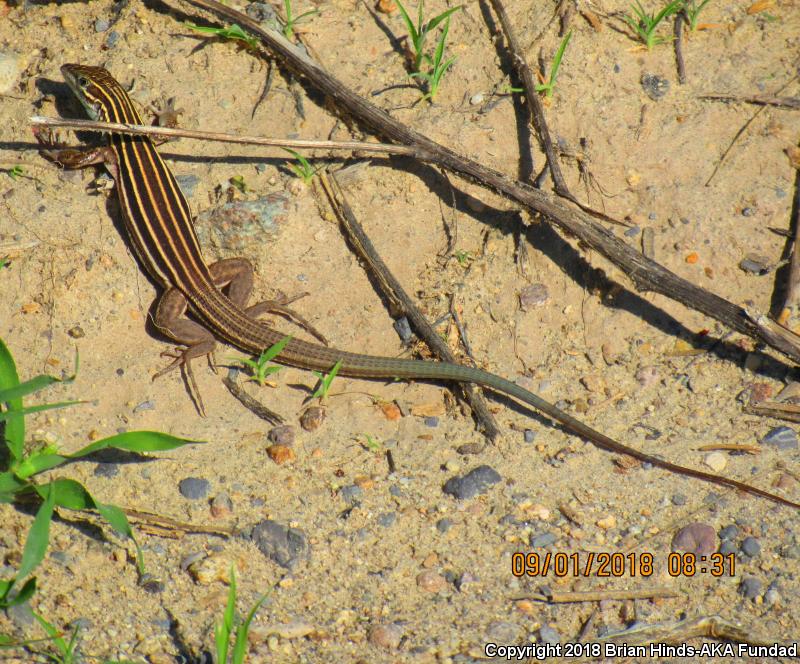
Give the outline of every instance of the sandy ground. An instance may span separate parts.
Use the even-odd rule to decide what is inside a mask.
[[[22,165],[24,178],[0,174],[0,254],[12,259],[0,273],[0,334],[16,358],[22,377],[71,371],[76,347],[82,360],[76,382],[51,388],[42,399],[86,399],[82,405],[29,418],[30,443],[53,442],[68,452],[120,430],[155,429],[206,443],[110,466],[86,460],[57,472],[83,482],[98,499],[200,525],[246,530],[268,518],[301,531],[307,549],[287,569],[244,538],[139,531],[148,569],[156,582],[140,585],[129,543],[69,512],[55,522],[31,607],[61,629],[80,624],[80,652],[88,658],[167,662],[208,650],[227,595],[227,568],[237,565],[241,612],[268,592],[251,633],[250,661],[299,662],[366,661],[467,662],[483,656],[485,644],[576,643],[640,622],[658,625],[716,614],[769,642],[789,642],[798,635],[800,574],[796,511],[613,457],[501,398],[490,401],[504,436],[477,453],[484,439],[444,385],[335,379],[322,427],[306,432],[297,422],[316,379],[308,372],[283,368],[272,387],[246,389],[294,426],[293,460],[279,465],[267,454],[269,426],[241,406],[202,361],[194,364],[208,417],[199,417],[178,372],[153,382],[167,344],[144,325],[156,290],[141,272],[120,230],[120,210],[113,194],[88,191],[97,172],[62,173],[39,157],[27,121],[32,114],[84,117],[58,74],[65,61],[104,65],[125,85],[142,108],[174,96],[183,127],[264,135],[347,139],[354,135],[326,110],[323,100],[276,72],[268,99],[250,117],[268,71],[263,60],[227,42],[205,43],[182,22],[201,19],[185,5],[99,2],[0,6],[0,53],[17,57],[0,101],[0,168]],[[759,443],[780,421],[743,414],[740,394],[758,390],[775,395],[793,376],[793,366],[734,333],[712,352],[686,353],[701,330],[718,339],[729,331],[665,297],[598,291],[589,277],[594,266],[628,289],[622,273],[489,191],[411,162],[374,159],[346,194],[384,259],[432,321],[446,314],[452,301],[463,318],[476,364],[523,384],[624,443],[698,469],[719,462],[724,474],[798,499],[797,451]],[[656,259],[679,274],[735,302],[768,312],[785,273],[757,276],[739,266],[752,253],[774,268],[783,255],[791,213],[795,173],[783,150],[798,143],[798,111],[764,108],[706,185],[725,148],[758,107],[700,100],[702,93],[773,94],[795,94],[800,10],[787,0],[747,12],[750,2],[709,3],[700,20],[714,25],[691,35],[684,45],[689,80],[679,86],[670,44],[643,51],[611,16],[596,30],[578,13],[548,115],[554,137],[580,159],[591,179],[582,181],[577,160],[563,157],[564,176],[579,198],[634,226],[613,231],[637,248],[651,232]],[[217,240],[207,222],[197,222],[209,258],[244,254],[256,265],[258,294],[310,292],[294,306],[339,347],[395,356],[404,352],[385,307],[328,213],[285,167],[286,153],[181,140],[161,148],[198,214],[227,200],[277,199],[274,229],[233,235],[234,249]],[[509,63],[481,5],[469,2],[451,22],[447,52],[458,56],[433,105],[418,102],[400,55],[362,3],[333,0],[301,24],[304,38],[341,80],[423,133],[509,175],[518,176],[522,111],[491,95],[509,85]],[[735,573],[668,574],[675,533],[693,522],[713,528],[713,547],[733,553]],[[591,554],[622,553],[637,566],[615,577],[585,574],[514,576],[511,555],[530,551],[586,561]],[[553,5],[522,1],[507,4],[530,62],[550,58],[559,43]],[[18,563],[32,516],[5,504],[0,507],[0,562],[7,578]],[[550,604],[530,599],[544,591],[669,590],[666,598]],[[502,478],[473,499],[457,500],[443,492],[444,483],[484,464]],[[19,638],[43,636],[24,612],[0,616],[0,631]],[[641,87],[645,73],[666,78],[667,94],[654,102]],[[208,494],[190,501],[178,489],[186,477],[208,480]],[[709,462],[708,444],[755,445],[759,454],[725,453]],[[380,17],[395,38],[406,33],[396,12]],[[457,229],[454,257],[441,261],[449,230]],[[521,307],[520,297],[530,285],[541,296]],[[396,420],[380,404],[395,401],[404,415]],[[223,364],[241,353],[221,347],[216,359]],[[454,326],[439,328],[461,354]],[[531,152],[536,172],[544,159],[535,141]],[[243,194],[229,186],[240,175],[249,189]],[[652,556],[652,575],[642,576],[640,563]],[[611,14],[627,6],[609,3],[599,8]],[[35,661],[16,650],[11,661]]]

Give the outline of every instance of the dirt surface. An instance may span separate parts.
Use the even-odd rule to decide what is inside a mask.
[[[183,127],[281,137],[348,139],[354,135],[326,109],[322,100],[276,71],[268,98],[250,117],[268,71],[263,59],[222,41],[206,43],[182,23],[203,20],[186,5],[99,2],[0,6],[0,53],[18,57],[0,101],[0,167],[22,166],[23,178],[0,174],[0,254],[12,260],[1,272],[0,331],[23,377],[71,371],[77,347],[81,366],[75,383],[51,387],[42,400],[85,399],[87,403],[29,418],[30,444],[55,443],[66,452],[121,430],[158,430],[205,442],[149,458],[79,462],[57,472],[83,482],[99,500],[196,524],[246,531],[267,518],[298,530],[307,546],[287,569],[246,538],[138,530],[152,583],[140,585],[131,547],[106,526],[65,511],[55,523],[31,607],[61,629],[80,625],[80,650],[86,657],[165,662],[210,650],[228,591],[227,569],[236,563],[241,612],[269,593],[252,626],[250,660],[283,662],[416,661],[466,662],[484,655],[484,644],[567,643],[594,638],[639,622],[660,625],[717,613],[765,642],[789,642],[800,634],[798,513],[788,508],[613,457],[501,397],[490,402],[504,436],[481,450],[484,439],[444,385],[335,379],[321,428],[305,432],[297,422],[316,380],[310,372],[283,368],[269,388],[245,387],[294,426],[293,460],[279,465],[267,455],[269,426],[243,407],[202,361],[194,365],[208,417],[199,417],[178,372],[152,382],[169,346],[145,324],[156,289],[141,272],[120,230],[120,210],[113,193],[87,191],[97,172],[63,173],[38,157],[27,122],[30,115],[85,117],[58,74],[66,61],[104,65],[144,108],[174,96]],[[628,290],[625,275],[491,192],[409,161],[374,159],[346,193],[383,258],[432,321],[457,308],[477,365],[521,383],[623,443],[695,468],[721,463],[722,473],[798,500],[796,441],[783,449],[759,441],[782,422],[743,413],[740,394],[777,394],[793,376],[793,366],[666,297],[597,288],[594,267]],[[783,258],[790,219],[795,173],[783,150],[798,143],[798,111],[762,108],[707,184],[725,148],[760,107],[700,100],[702,93],[761,94],[798,94],[796,75],[800,13],[795,2],[755,3],[709,3],[700,20],[712,25],[684,40],[688,82],[679,86],[670,44],[643,51],[611,14],[628,7],[606,2],[597,31],[578,13],[547,116],[554,135],[591,175],[587,186],[573,157],[562,158],[564,174],[577,197],[632,225],[613,230],[636,248],[651,232],[656,261],[735,303],[769,312],[786,271],[758,276],[739,268],[747,254],[759,254],[771,269]],[[394,356],[404,352],[386,309],[329,213],[286,167],[286,153],[181,140],[160,148],[175,174],[194,185],[188,199],[195,215],[224,202],[272,196],[275,226],[262,234],[232,231],[231,252],[199,221],[208,259],[245,254],[257,267],[257,295],[310,293],[293,306],[338,347]],[[341,81],[429,136],[513,177],[529,144],[513,98],[492,96],[509,85],[509,61],[485,7],[469,2],[450,22],[448,53],[458,56],[433,105],[422,102],[387,34],[406,34],[397,11],[376,21],[362,3],[333,0],[301,24],[303,38]],[[735,574],[669,574],[668,559],[676,532],[694,522],[713,528],[713,548],[734,552]],[[575,555],[582,565],[602,552],[631,554],[637,568],[613,578],[590,574],[513,576],[512,553]],[[507,4],[530,63],[549,59],[560,41],[553,5],[524,0]],[[18,564],[32,517],[27,511],[1,505],[0,551],[6,579]],[[555,592],[668,589],[668,598],[552,604],[531,600],[545,588]],[[457,500],[443,492],[445,482],[485,464],[502,478],[475,498]],[[0,633],[32,638],[44,635],[24,611],[0,615]],[[645,73],[666,78],[669,90],[655,102],[641,87]],[[208,494],[190,501],[178,489],[186,477],[208,480]],[[753,445],[759,453],[707,458],[714,444]],[[439,328],[463,358],[457,329],[447,321]],[[216,362],[227,364],[240,352],[219,347]],[[531,155],[536,173],[545,162],[535,139]],[[384,403],[397,402],[404,416],[393,420]],[[239,175],[249,187],[244,195],[229,185]],[[452,254],[442,261],[449,234],[456,234]],[[653,575],[640,573],[650,553]],[[16,650],[10,661],[34,661]],[[446,8],[437,0],[428,15]]]

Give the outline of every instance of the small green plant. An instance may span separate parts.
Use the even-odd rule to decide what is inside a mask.
[[[233,24],[227,27],[221,28],[198,26],[190,22],[185,22],[186,26],[195,31],[201,33],[211,35],[218,38],[223,39],[241,42],[247,49],[254,50],[258,48],[259,42],[256,38],[248,34],[237,24]]]
[[[687,0],[682,7],[691,31],[693,32],[697,30],[699,15],[710,0],[703,0],[698,5],[696,0]]]
[[[303,13],[296,17],[293,16],[291,0],[284,0],[284,4],[286,19],[283,30],[284,36],[290,41],[295,31],[295,26],[298,22],[307,17],[319,13],[318,9],[312,9]]]
[[[268,365],[272,360],[279,355],[292,338],[290,335],[285,337],[262,352],[258,359],[254,360],[247,358],[235,358],[243,365],[245,365],[251,369],[252,375],[250,379],[262,387],[266,384],[267,378],[271,375],[280,371],[283,367],[276,365]]]
[[[372,452],[380,452],[382,446],[381,442],[377,440],[369,434],[364,434],[366,441],[365,445],[368,450]]]
[[[135,452],[146,452],[170,450],[195,441],[177,438],[163,433],[147,431],[127,432],[94,442],[71,454],[59,454],[54,445],[47,445],[38,449],[25,449],[25,416],[32,413],[73,405],[81,402],[71,401],[23,407],[23,397],[59,382],[71,382],[75,376],[64,379],[42,374],[20,384],[13,357],[4,343],[0,340],[0,423],[5,423],[0,442],[6,449],[6,467],[0,470],[0,502],[7,503],[36,501],[40,503],[25,542],[19,568],[12,579],[0,579],[0,609],[23,603],[32,596],[36,588],[36,577],[27,578],[43,560],[48,548],[50,525],[56,506],[75,511],[94,510],[109,523],[114,530],[134,543],[137,553],[137,562],[140,573],[144,571],[142,554],[126,516],[119,507],[97,501],[83,485],[72,479],[58,478],[42,483],[34,481],[37,475],[104,449],[111,448]],[[20,588],[15,587],[28,578]]]
[[[537,92],[544,92],[547,98],[551,98],[556,84],[558,73],[565,50],[570,40],[572,32],[570,30],[563,38],[557,50],[552,62],[549,75],[546,81],[542,78],[542,83],[534,85]]]
[[[424,58],[429,57],[425,55],[424,46],[428,36],[437,26],[445,21],[455,12],[461,8],[460,6],[451,8],[425,22],[424,17],[424,1],[420,0],[418,11],[417,23],[415,25],[400,0],[396,0],[399,9],[407,30],[413,51],[414,61],[414,65],[413,69],[414,73],[419,73]]]
[[[319,379],[320,384],[312,395],[312,398],[318,398],[322,400],[326,398],[333,380],[338,373],[342,365],[342,360],[338,360],[329,373],[323,375],[322,372],[313,371],[314,375]]]
[[[15,180],[24,175],[23,167],[19,165],[15,165],[10,168],[4,169],[7,174],[11,179]]]
[[[237,587],[234,567],[232,566],[230,572],[230,587],[226,606],[221,623],[215,626],[216,664],[228,664],[229,660],[228,655],[230,650],[231,636],[233,636],[235,641],[230,660],[231,664],[243,664],[247,650],[249,629],[256,612],[267,598],[266,594],[261,596],[251,609],[243,622],[236,614],[236,601]]]
[[[286,162],[286,164],[296,176],[300,178],[307,185],[309,185],[315,174],[322,167],[314,168],[312,167],[308,160],[296,151],[288,148],[283,148],[285,151],[290,153],[295,159],[297,163]]]
[[[0,270],[4,268],[5,268],[9,267],[11,263],[9,258],[7,257],[1,257],[0,260]]]
[[[467,250],[458,250],[454,252],[454,256],[459,264],[463,267],[467,267],[473,259],[471,252]]]
[[[664,42],[669,39],[657,35],[656,31],[660,23],[665,19],[679,12],[684,7],[684,0],[673,0],[663,7],[661,10],[654,14],[648,14],[638,0],[635,0],[635,4],[631,7],[634,15],[627,14],[622,17],[643,43],[647,46],[648,50],[652,49],[656,45]]]
[[[430,62],[431,68],[428,72],[417,71],[410,74],[411,77],[420,79],[427,84],[427,91],[421,99],[433,101],[437,93],[441,80],[446,72],[456,59],[454,55],[444,61],[444,54],[445,44],[449,28],[449,17],[444,22],[434,54],[433,59],[426,55],[422,58]]]
[[[243,194],[248,192],[249,188],[242,175],[237,175],[229,178],[229,183]]]

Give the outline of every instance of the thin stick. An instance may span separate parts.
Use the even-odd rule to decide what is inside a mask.
[[[679,83],[683,85],[686,81],[686,69],[682,50],[683,40],[683,24],[685,17],[685,8],[676,14],[674,22],[674,47]]]
[[[721,101],[731,101],[772,106],[790,109],[800,109],[800,97],[789,97],[773,95],[763,95],[739,96],[716,94],[709,94],[698,97],[701,99]]]
[[[185,0],[190,4],[205,9],[236,23],[245,30],[259,37],[265,45],[289,67],[301,73],[312,85],[353,118],[368,126],[378,135],[417,149],[415,157],[448,169],[494,190],[543,215],[546,219],[600,253],[626,273],[638,290],[657,292],[719,321],[728,327],[764,343],[800,363],[800,338],[778,329],[762,316],[751,313],[675,274],[628,245],[581,211],[572,209],[563,202],[520,181],[515,181],[496,171],[456,153],[408,127],[345,86],[278,33],[267,26],[261,26],[244,14],[213,0]]]
[[[136,135],[158,136],[170,138],[177,137],[227,143],[320,150],[340,150],[410,156],[416,156],[417,152],[415,148],[392,144],[351,141],[335,141],[257,137],[187,129],[101,122],[90,120],[67,119],[32,116],[29,120],[32,125],[55,128],[71,128],[81,130],[89,130]]]
[[[798,293],[800,290],[800,167],[795,172],[794,194],[790,222],[789,227],[793,233],[793,242],[788,279],[784,303],[784,309],[791,308],[797,308],[800,304],[800,297]]]
[[[328,176],[321,172],[321,182],[348,238],[358,254],[363,258],[384,296],[398,312],[406,316],[417,334],[442,361],[458,363],[451,351],[422,314],[380,257],[352,211],[334,175]],[[480,390],[471,384],[462,383],[458,385],[471,408],[485,436],[493,440],[499,435],[500,431]]]
[[[521,598],[515,598],[515,601],[521,599],[529,599],[548,602],[553,604],[560,603],[593,602],[607,600],[618,601],[636,599],[665,598],[675,597],[679,595],[676,591],[662,587],[654,587],[656,588],[629,590],[611,590],[554,592],[547,594],[536,594]]]

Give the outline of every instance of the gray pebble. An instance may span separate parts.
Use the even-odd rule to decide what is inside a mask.
[[[152,400],[147,400],[140,403],[134,407],[132,412],[135,414],[144,411],[151,410],[155,410],[155,402]]]
[[[616,73],[620,73],[621,71],[621,66],[617,63],[615,63],[613,67],[613,72]]]
[[[119,40],[121,35],[118,31],[114,30],[109,33],[105,40],[105,44],[108,49],[114,48]]]
[[[506,621],[494,621],[488,626],[485,634],[487,641],[500,644],[511,644],[516,643],[521,636],[522,628],[517,624]]]
[[[521,289],[519,296],[520,305],[523,311],[528,311],[534,308],[542,306],[548,302],[549,298],[549,292],[546,285],[542,283],[535,283],[526,286]]]
[[[395,512],[388,512],[380,515],[377,520],[379,525],[387,528],[392,526],[396,521],[397,516]]]
[[[94,28],[97,33],[101,33],[107,31],[110,26],[110,21],[106,19],[98,18],[94,24]]]
[[[210,483],[207,479],[190,477],[184,479],[179,482],[179,491],[184,497],[190,500],[197,500],[205,498],[208,494],[210,490]]]
[[[270,4],[262,2],[250,2],[245,9],[245,13],[250,17],[260,22],[276,23],[276,13],[274,8]]]
[[[687,497],[683,494],[674,494],[671,499],[672,504],[676,506],[684,506],[687,502]]]
[[[99,462],[95,468],[93,474],[98,477],[112,478],[117,476],[119,473],[119,463]]]
[[[669,89],[669,81],[661,76],[645,73],[641,79],[641,85],[646,95],[655,101],[659,100],[666,94]]]
[[[448,480],[443,487],[444,493],[451,495],[458,499],[468,499],[486,492],[490,486],[501,481],[501,476],[493,469],[487,465],[481,465],[468,473],[462,477],[454,477]]]
[[[478,93],[471,96],[469,100],[470,105],[476,106],[481,104],[484,100],[484,96],[482,93]]]
[[[777,198],[784,198],[787,196],[787,192],[784,189],[780,188],[776,188],[775,190],[775,194]]]
[[[754,208],[750,207],[746,207],[742,209],[742,216],[749,217],[754,216],[755,212]]]
[[[554,533],[549,533],[535,534],[537,535],[532,534],[530,540],[530,546],[534,548],[544,548],[553,545],[557,541],[557,537]]]
[[[139,581],[138,585],[147,592],[151,594],[157,594],[161,593],[165,590],[165,586],[164,582],[153,575],[149,573],[145,573]]]
[[[200,178],[193,174],[187,174],[185,175],[177,175],[176,178],[180,189],[186,198],[191,198],[193,197],[197,187],[200,183]]]
[[[287,527],[275,521],[267,519],[262,521],[253,528],[251,538],[263,555],[285,568],[293,568],[299,560],[309,559],[310,549],[305,535],[301,530]]]
[[[733,541],[729,540],[724,540],[721,544],[719,548],[719,552],[723,555],[728,555],[732,553],[737,553],[738,549],[736,545]]]
[[[751,577],[744,577],[741,582],[739,588],[739,593],[748,599],[755,600],[761,593],[763,587],[763,583],[758,578],[749,576]]]
[[[414,336],[410,324],[407,317],[404,316],[396,320],[393,324],[394,328],[401,340],[405,344],[410,344],[412,341]]]
[[[454,523],[451,519],[443,518],[436,522],[436,529],[440,532],[438,533],[444,534],[450,530]]]
[[[764,595],[764,603],[769,606],[779,605],[782,599],[780,594],[780,590],[777,583],[773,581],[768,587],[766,592]]]
[[[474,443],[468,443],[458,446],[456,449],[457,452],[462,455],[474,455],[482,453],[485,447],[483,443],[472,442]]]
[[[393,496],[399,498],[404,497],[404,493],[401,487],[395,485],[389,486],[389,493]]]
[[[637,236],[640,232],[640,227],[636,226],[632,226],[624,231],[624,236],[629,237],[633,237]]]
[[[28,602],[25,602],[21,604],[14,605],[6,609],[6,614],[14,624],[23,629],[30,627],[34,624],[35,620],[32,610]]]
[[[287,446],[291,446],[295,440],[295,428],[291,425],[283,425],[274,427],[269,431],[268,436],[269,440],[274,443]]]
[[[761,546],[759,542],[756,538],[749,536],[742,541],[740,545],[740,550],[746,555],[752,557],[758,556],[761,551]]]
[[[798,448],[798,437],[796,432],[788,426],[780,426],[772,429],[760,440],[761,443],[773,446],[780,450],[789,450]]]
[[[530,444],[534,442],[536,438],[536,431],[529,429],[524,430],[524,442]]]
[[[206,557],[207,553],[204,551],[198,551],[190,554],[186,556],[181,560],[180,565],[180,569],[185,572],[190,566]]]
[[[554,628],[547,624],[544,624],[539,630],[539,642],[542,643],[556,645],[561,643],[561,637],[558,631]]]
[[[356,485],[348,485],[341,488],[339,492],[340,496],[348,503],[352,505],[358,503],[360,498],[363,494],[363,489]]]
[[[748,254],[739,262],[739,268],[748,273],[762,276],[768,274],[771,270],[771,265],[768,258],[757,254]]]
[[[721,540],[733,540],[738,536],[739,532],[739,528],[734,524],[730,524],[719,531],[719,536]]]
[[[424,423],[427,427],[434,428],[438,426],[439,422],[439,418],[435,416],[429,416],[424,418]]]

